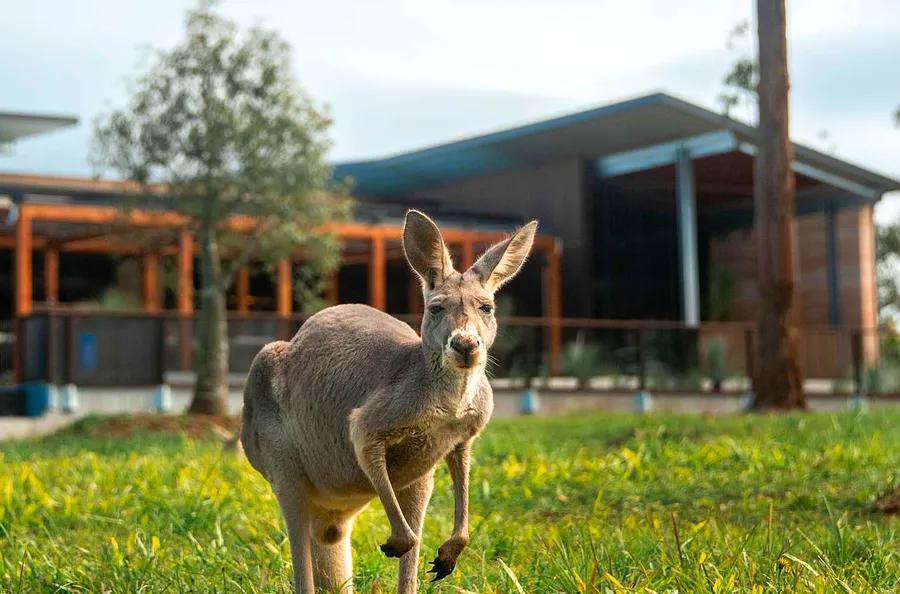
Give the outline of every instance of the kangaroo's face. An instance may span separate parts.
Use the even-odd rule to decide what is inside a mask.
[[[423,345],[431,352],[440,353],[442,365],[462,369],[466,369],[485,365],[488,351],[496,338],[497,325],[494,316],[494,293],[517,273],[527,257],[532,245],[537,225],[534,221],[517,230],[511,237],[491,247],[464,273],[455,270],[439,230],[430,218],[417,211],[411,210],[407,214],[404,226],[403,243],[408,262],[422,280],[425,309],[421,330]]]
[[[467,368],[485,365],[487,358],[487,351],[494,342],[497,328],[494,312],[494,295],[486,290],[476,276],[470,272],[463,273],[455,272],[428,294],[421,331],[423,341],[431,351],[442,353],[444,363],[460,368]]]

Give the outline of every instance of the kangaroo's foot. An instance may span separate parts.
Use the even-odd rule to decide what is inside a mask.
[[[435,582],[449,575],[454,571],[457,559],[462,551],[468,543],[468,539],[461,537],[451,537],[440,546],[437,556],[431,563],[431,568],[427,573],[435,574],[431,582]]]

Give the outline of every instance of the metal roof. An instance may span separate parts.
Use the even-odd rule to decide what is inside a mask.
[[[421,189],[443,185],[464,178],[571,157],[596,158],[721,130],[730,130],[744,142],[754,144],[756,128],[664,93],[655,93],[640,97],[530,124],[383,158],[336,164],[334,175],[338,179],[353,177],[356,195],[378,197],[399,196]],[[900,181],[868,170],[807,147],[795,143],[795,159],[881,192],[900,189]]]
[[[78,121],[77,117],[67,116],[44,115],[4,112],[0,112],[0,143],[11,142],[23,137],[40,134],[75,125]]]

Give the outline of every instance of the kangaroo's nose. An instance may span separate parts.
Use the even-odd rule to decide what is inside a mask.
[[[458,334],[453,336],[450,342],[450,347],[455,351],[467,358],[472,352],[476,350],[478,346],[478,342],[476,338],[472,336],[463,334]]]

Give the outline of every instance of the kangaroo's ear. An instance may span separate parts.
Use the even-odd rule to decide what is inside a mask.
[[[432,290],[443,282],[454,270],[450,256],[437,226],[431,219],[421,212],[414,210],[409,210],[406,214],[403,231],[403,246],[406,258],[412,268],[421,277],[425,290]]]
[[[488,291],[495,292],[504,284],[516,275],[521,268],[530,253],[537,227],[537,221],[531,221],[516,231],[511,237],[492,246],[476,261],[470,269],[478,277],[482,284]]]

